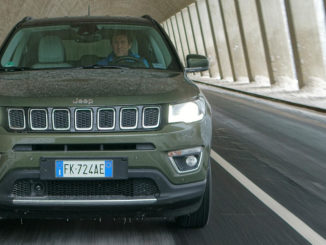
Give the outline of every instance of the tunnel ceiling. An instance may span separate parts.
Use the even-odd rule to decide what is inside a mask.
[[[191,3],[195,0],[160,0],[162,1],[154,0],[113,0],[107,1],[99,0],[95,0],[91,5],[91,14],[98,15],[107,15],[105,14],[114,15],[120,15],[141,16],[145,14],[149,14],[150,15],[160,22],[164,21],[166,19]],[[76,0],[71,0],[72,2],[76,2]]]
[[[43,0],[1,0],[0,11],[0,17],[2,25],[0,27],[0,44],[13,26],[15,24],[25,16],[30,16],[36,18],[50,17],[67,16],[83,16],[88,15],[88,6],[90,6],[90,14],[94,16],[107,15],[134,16],[141,16],[145,14],[149,14],[158,21],[161,22],[165,20],[191,3],[196,1],[194,0],[124,0]]]
[[[4,0],[1,4],[0,10],[2,18],[14,18],[26,16],[39,17],[73,16],[88,15],[88,6],[90,6],[91,15],[117,15],[140,16],[146,14],[150,15],[160,22],[164,21],[166,19],[191,3],[195,0],[163,0],[159,1],[155,0],[55,0],[57,1],[49,0],[27,0],[23,1],[17,0]]]
[[[88,15],[88,6],[90,6],[90,14],[94,16],[105,15],[136,16],[141,16],[145,14],[149,14],[158,21],[161,22],[165,20],[191,3],[196,1],[194,0],[124,0],[55,0],[57,1],[49,0],[1,0],[0,11],[0,17],[2,25],[0,27],[0,44],[2,42],[13,25],[26,16],[30,16],[36,18],[67,16],[83,16]]]

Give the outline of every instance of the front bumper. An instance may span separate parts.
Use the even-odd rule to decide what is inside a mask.
[[[129,178],[148,178],[154,180],[160,190],[159,195],[145,196],[130,198],[119,196],[114,197],[85,199],[85,197],[80,198],[76,197],[72,198],[52,198],[48,196],[36,197],[38,196],[28,197],[17,197],[13,195],[12,191],[15,181],[22,179],[40,179],[40,172],[36,169],[25,170],[16,170],[8,173],[0,183],[0,217],[5,218],[38,218],[36,217],[49,218],[83,217],[110,216],[162,216],[166,217],[183,215],[191,213],[195,211],[199,208],[206,185],[206,179],[198,182],[180,185],[174,185],[159,171],[151,169],[145,169],[129,170],[128,173]],[[64,181],[69,182],[69,180]]]

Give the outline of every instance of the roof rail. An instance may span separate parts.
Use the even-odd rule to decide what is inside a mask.
[[[144,15],[140,17],[143,18],[144,18],[149,20],[153,22],[155,22],[155,20],[149,15]]]
[[[25,17],[20,21],[16,24],[15,28],[17,28],[23,24],[24,23],[33,19],[31,18],[33,17],[27,16]]]
[[[149,15],[144,15],[140,17],[144,18],[151,19],[153,18]]]
[[[25,17],[20,21],[25,22],[33,19],[31,18],[33,17],[28,16]]]
[[[150,21],[154,24],[158,26],[160,26],[160,24],[153,18],[149,15],[144,15],[140,17],[146,19]]]

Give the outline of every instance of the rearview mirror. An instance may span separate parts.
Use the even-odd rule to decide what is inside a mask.
[[[188,54],[186,58],[187,65],[185,70],[187,71],[185,72],[199,72],[208,70],[209,66],[209,63],[208,58],[202,55],[192,54]]]

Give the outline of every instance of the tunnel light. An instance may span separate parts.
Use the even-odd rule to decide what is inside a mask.
[[[200,99],[193,101],[180,104],[170,105],[169,106],[169,120],[168,118],[169,123],[182,122],[189,123],[201,120],[204,116],[205,112],[205,102],[203,98],[200,98]]]

